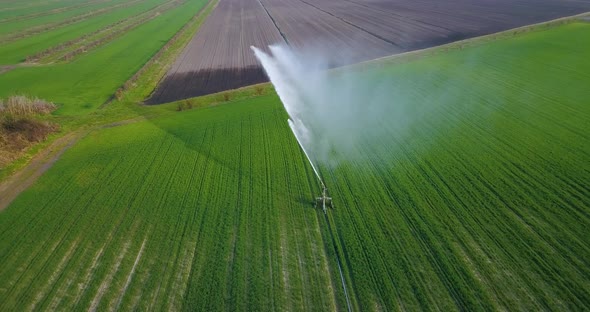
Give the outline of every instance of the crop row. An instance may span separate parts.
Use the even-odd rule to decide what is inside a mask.
[[[86,6],[75,8],[58,13],[39,16],[35,18],[13,21],[9,23],[5,23],[0,31],[0,35],[1,37],[44,25],[49,25],[56,22],[67,20],[73,17],[79,16],[90,12],[108,7],[121,2],[120,0],[109,0],[100,2],[90,3]],[[65,7],[74,6],[80,2],[71,1],[69,2],[54,3],[52,6],[49,2],[47,8],[56,7]],[[43,12],[43,10],[39,7],[32,6],[30,11],[26,10],[25,11],[30,13],[37,12]],[[20,16],[15,11],[15,14],[4,14],[0,13],[0,16],[5,15],[3,16],[15,17]]]
[[[0,7],[0,15],[3,19],[10,17],[31,15],[40,12],[45,12],[66,7],[71,5],[76,0],[50,0],[42,2],[32,1],[24,0],[26,1],[22,1],[4,2]]]

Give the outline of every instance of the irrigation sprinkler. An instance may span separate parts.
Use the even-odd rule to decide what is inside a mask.
[[[323,183],[322,184],[322,192],[321,196],[316,198],[316,207],[322,207],[322,208],[325,214],[327,211],[327,207],[333,208],[332,202],[332,198],[327,196],[327,189]]]
[[[315,174],[318,179],[322,189],[320,196],[316,198],[315,205],[317,208],[321,208],[327,214],[327,208],[333,208],[332,198],[327,196],[327,188],[324,183],[318,171],[307,152],[302,143],[297,135],[297,133],[294,128],[293,122],[289,119],[288,121],[292,131],[300,147],[304,153],[310,164]]]

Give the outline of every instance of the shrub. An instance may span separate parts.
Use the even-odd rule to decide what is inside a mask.
[[[25,139],[30,142],[39,142],[43,140],[51,133],[58,130],[58,126],[54,124],[44,121],[37,120],[29,117],[15,118],[10,117],[2,119],[1,125],[3,132],[9,135],[18,133]]]

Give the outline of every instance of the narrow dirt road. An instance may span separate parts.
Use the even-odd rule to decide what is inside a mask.
[[[18,195],[29,187],[59,159],[62,154],[79,140],[94,130],[120,126],[144,120],[143,116],[129,119],[87,129],[83,129],[69,133],[59,138],[37,154],[33,158],[26,166],[9,177],[4,181],[0,182],[0,211],[4,210]]]
[[[19,194],[30,186],[46,171],[55,163],[64,152],[88,132],[72,132],[56,140],[50,145],[42,151],[35,155],[28,165],[8,178],[4,181],[0,183],[0,211],[4,210]]]

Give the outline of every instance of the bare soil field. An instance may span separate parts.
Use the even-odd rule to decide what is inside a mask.
[[[173,65],[148,102],[154,104],[216,92],[265,81],[265,76],[249,46],[266,46],[270,43],[280,43],[284,41],[277,28],[258,0],[222,0],[215,9]]]
[[[433,0],[261,0],[221,0],[218,6],[180,56],[148,100],[147,104],[158,104],[217,92],[262,82],[267,80],[249,47],[253,45],[264,48],[269,45],[285,43],[297,49],[305,48],[328,53],[337,61],[332,66],[347,65],[380,57],[429,47],[580,13],[590,11],[590,2],[546,0],[497,0],[450,0],[443,3]]]

